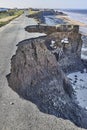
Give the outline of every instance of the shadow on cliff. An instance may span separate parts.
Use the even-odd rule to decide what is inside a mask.
[[[37,106],[40,111],[46,114],[54,115],[55,116],[59,118],[61,118],[65,120],[69,120],[75,124],[77,126],[81,128],[87,128],[87,111],[86,111],[82,108],[76,104],[73,98],[73,96],[76,96],[72,94],[72,95],[70,94],[72,90],[72,88],[70,88],[69,84],[67,84],[65,80],[63,82],[65,87],[64,87],[66,95],[62,94],[61,90],[57,89],[55,85],[56,83],[56,81],[54,81],[51,79],[49,79],[49,82],[55,82],[53,83],[55,87],[53,87],[49,88],[48,81],[44,81],[44,85],[43,86],[43,81],[41,87],[38,83],[38,86],[30,86],[30,88],[27,84],[27,87],[20,89],[15,88],[17,89],[12,88],[12,86],[10,86],[11,89],[17,93],[20,97],[33,103]],[[8,81],[9,81],[10,75],[10,74],[6,76]],[[67,89],[68,86],[70,90]]]
[[[87,128],[87,113],[84,109],[77,105],[75,101],[75,97],[73,89],[71,85],[71,84],[59,65],[55,57],[47,48],[45,44],[45,40],[46,39],[38,37],[40,38],[35,38],[26,40],[19,43],[18,48],[16,52],[16,55],[13,56],[11,60],[11,72],[10,74],[6,76],[8,81],[9,86],[22,98],[26,100],[28,100],[37,105],[38,108],[41,112],[49,114],[54,115],[61,118],[70,120],[71,121],[78,126],[83,128]]]

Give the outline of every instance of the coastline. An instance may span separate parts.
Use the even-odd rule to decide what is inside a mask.
[[[49,122],[48,122],[50,118],[50,117],[48,117],[48,119],[46,119],[46,113],[45,116],[43,115],[43,118],[42,118],[42,112],[40,117],[40,112],[37,112],[38,110],[36,109],[36,107],[35,108],[33,107],[33,103],[32,104],[30,102],[26,102],[25,100],[22,100],[18,98],[17,96],[14,95],[14,93],[12,93],[12,95],[9,96],[11,97],[11,102],[10,102],[10,105],[17,106],[16,108],[14,107],[13,111],[11,109],[12,109],[12,107],[10,107],[11,109],[9,111],[11,110],[11,112],[15,112],[17,116],[17,118],[16,118],[16,116],[13,117],[12,115],[13,119],[14,119],[14,117],[15,117],[15,120],[17,119],[18,120],[17,123],[12,123],[12,125],[15,125],[16,126],[15,124],[19,124],[20,122],[23,122],[23,126],[21,126],[23,128],[25,127],[24,123],[27,122],[28,119],[30,124],[30,122],[35,122],[35,123],[33,123],[34,124],[34,126],[32,125],[32,129],[34,129],[35,127],[37,127],[37,129],[39,130],[40,128],[38,127],[40,123],[41,124],[41,129],[44,129],[44,127],[45,127],[45,129],[49,129],[49,127],[51,128],[49,124]],[[34,61],[32,66],[30,65],[31,67],[34,65],[34,63],[37,63],[38,60],[36,58],[38,57],[38,55],[40,55],[40,58],[39,59],[42,60],[41,65],[43,63],[43,61],[46,61],[46,60],[43,60],[45,58],[41,57],[42,56],[45,54],[43,52],[46,52],[46,48],[44,48],[44,46],[41,46],[42,49],[42,52],[41,49],[38,49],[40,46],[37,49],[36,48],[39,45],[35,46],[36,43],[37,43],[37,41],[35,42],[35,45],[33,41],[32,47],[34,51],[32,51],[32,52],[35,52],[35,53],[30,53],[31,55],[28,56],[28,55],[25,54],[29,54],[29,52],[31,52],[31,51],[29,51],[29,46],[24,47],[24,51],[23,51],[23,49],[21,48],[22,49],[22,53],[20,53],[19,57],[22,60],[22,62],[19,62],[19,63],[24,63],[24,66],[22,70],[22,74],[23,74],[24,67],[26,68],[29,67],[29,64],[28,64],[28,67],[26,63],[28,63],[29,58],[30,59],[30,62],[29,63],[32,62],[34,58],[32,56],[33,56],[33,54],[36,54],[34,56],[35,57],[35,62]],[[55,129],[55,127],[59,127],[57,129],[61,129],[64,130],[64,129],[67,129],[68,130],[68,129],[71,129],[71,127],[72,127],[72,129],[77,130],[77,129],[81,129],[76,127],[74,128],[73,124],[72,126],[70,125],[70,122],[68,123],[65,120],[63,120],[63,123],[61,121],[59,122],[60,118],[57,119],[55,118],[55,120],[54,120],[54,117],[53,116],[51,116],[51,120],[50,121],[52,126],[52,129]],[[55,103],[55,100],[53,100],[53,99],[55,99],[55,98],[53,98],[53,97],[55,97],[55,96],[53,96],[53,93],[56,94],[52,91],[52,103],[51,102],[52,106],[51,106],[51,109],[53,106],[54,108],[58,108],[55,105],[58,103]],[[51,65],[50,66],[52,65],[52,56],[50,57],[50,60],[47,60],[47,66]],[[59,112],[61,112],[61,109],[63,109],[64,108],[65,113],[67,113],[67,109],[65,110],[65,108],[67,108],[67,107],[62,107],[60,106],[60,111]],[[18,34],[20,34],[21,36],[25,36],[26,32],[24,33],[21,31],[21,33],[18,33]],[[33,36],[34,38],[35,34],[29,33],[29,38],[30,36]],[[31,45],[26,43],[25,43],[27,41],[29,42],[28,40],[23,41],[24,42],[24,46],[26,44],[26,45]],[[59,103],[64,103],[65,104],[64,99],[63,102],[61,102],[61,100],[60,100],[61,98],[59,98],[59,100],[60,102],[59,102],[58,105],[59,105]],[[52,83],[54,83],[54,87],[56,83],[56,81],[54,80],[55,81],[50,83],[50,85],[52,85]],[[43,94],[42,94],[43,91],[42,91],[42,89],[41,89],[41,93],[40,93],[40,90],[39,93],[41,94],[40,96],[43,96]],[[30,82],[31,83],[31,85],[34,85],[35,81],[33,80],[33,82]],[[30,22],[30,20],[29,21],[30,23],[29,23],[29,25],[32,25],[33,22],[32,21]],[[19,117],[22,117],[20,115],[23,115],[23,121],[22,118],[19,120]],[[19,109],[16,109],[19,108],[21,106],[21,108],[20,108],[20,115],[18,116],[19,113]],[[12,118],[10,118],[10,116],[9,116],[8,120],[9,120],[9,122],[11,122],[10,119],[12,119]],[[23,58],[24,58],[24,60],[21,58],[21,54],[23,54]],[[39,53],[36,53],[36,50],[40,50],[38,51]],[[71,107],[72,109],[77,110],[73,108],[74,105]],[[46,126],[47,126],[47,128],[45,127],[45,121],[46,121]],[[29,74],[29,71],[26,71],[27,73],[26,74]],[[78,112],[75,111],[76,114],[77,116],[77,113],[79,112],[79,109]],[[49,55],[48,55],[48,58],[50,56],[50,53],[48,53]],[[84,118],[82,117],[82,120],[84,122]],[[39,41],[38,42],[40,43],[40,42],[42,43],[41,40]],[[49,88],[48,88],[48,92],[50,87],[47,85]],[[26,116],[28,112],[29,113],[28,116]],[[64,124],[64,128],[63,125],[60,124],[66,123]],[[28,49],[28,51],[26,51],[26,48]],[[45,57],[47,57],[47,52]],[[10,92],[8,91],[8,96]],[[50,99],[50,98],[47,98],[47,101],[48,101],[48,99]],[[27,129],[27,124],[26,124],[26,129]],[[43,121],[43,118],[44,118],[45,121]],[[24,53],[24,52],[28,52],[28,53]],[[23,61],[27,61],[27,62],[23,62]],[[39,66],[38,70],[39,70],[40,66]],[[44,70],[42,74],[45,72]],[[19,76],[19,78],[23,76]],[[34,90],[36,90],[36,86]],[[14,101],[14,97],[15,97],[15,101]],[[56,121],[56,125],[55,125],[55,121]],[[81,113],[79,114],[78,115],[81,115]],[[20,47],[22,44],[20,44]],[[13,63],[16,63],[16,62],[13,62]],[[53,62],[53,65],[55,62]],[[32,69],[29,69],[29,70],[32,70]],[[52,69],[51,69],[51,72],[52,72]],[[46,93],[46,95],[49,95]],[[58,94],[57,94],[57,97],[58,97]],[[44,99],[46,96],[44,96]],[[50,100],[49,100],[49,103],[50,103]],[[70,105],[70,102],[69,102],[69,105]],[[28,128],[29,128],[29,125],[28,125]],[[18,129],[19,129],[19,126],[18,126]],[[68,110],[69,113],[70,111]],[[12,28],[11,30],[13,30]],[[75,39],[75,37],[73,39]],[[43,53],[41,54],[41,52]],[[35,67],[33,67],[35,69]],[[30,76],[31,78],[32,76]],[[26,117],[25,119],[24,117]],[[19,123],[18,121],[20,121]],[[17,33],[14,33],[17,34]],[[19,60],[16,60],[19,61]],[[19,65],[19,66],[22,67]],[[16,69],[17,69],[17,66]],[[24,76],[25,77],[26,75]],[[29,76],[26,76],[29,77]],[[15,80],[15,77],[14,77]],[[49,79],[49,78],[46,78]],[[7,91],[8,89],[6,90]],[[11,104],[14,103],[14,104]],[[58,121],[58,124],[57,121]],[[53,125],[54,122],[54,125]],[[22,25],[23,26],[23,24]],[[21,27],[19,26],[19,27]],[[21,30],[21,28],[20,29]],[[23,30],[24,31],[24,29]],[[62,36],[62,34],[61,35]],[[31,42],[32,43],[32,41]],[[47,42],[47,43],[49,43]],[[44,51],[43,50],[44,49]],[[30,58],[29,57],[30,56]],[[49,63],[51,63],[49,64]],[[56,92],[58,92],[56,91]],[[49,97],[51,97],[49,96]],[[37,118],[37,117],[39,117]],[[43,125],[44,124],[44,126]],[[6,127],[4,126],[4,127]],[[39,34],[38,34],[39,35]],[[28,35],[27,35],[28,36]],[[58,36],[58,35],[57,35]],[[66,35],[67,36],[67,35]],[[22,37],[23,38],[23,37]],[[21,43],[21,42],[20,42]],[[7,44],[7,43],[6,43]],[[31,49],[31,48],[30,48]],[[37,55],[38,54],[38,55]],[[27,57],[28,57],[28,58]],[[53,60],[54,61],[54,60]],[[36,64],[35,64],[36,65]],[[45,69],[46,70],[46,69]],[[18,72],[18,71],[17,71]],[[40,72],[40,71],[39,71]],[[54,74],[54,73],[53,74]],[[38,77],[38,76],[37,76]],[[50,76],[51,77],[51,76]],[[26,78],[27,79],[27,78]],[[61,78],[60,78],[61,79]],[[23,80],[22,80],[23,81]],[[37,80],[38,81],[38,80]],[[16,81],[17,82],[17,81]],[[38,86],[37,86],[38,87]],[[41,86],[40,86],[41,87]],[[45,87],[44,87],[45,88]],[[55,89],[54,89],[55,90]],[[23,90],[24,91],[24,90]],[[34,91],[35,92],[35,91]],[[37,91],[38,92],[38,91]],[[41,100],[42,101],[42,100]],[[45,101],[45,100],[44,101]],[[57,101],[58,101],[58,100]],[[47,103],[48,104],[48,103]],[[16,105],[17,104],[17,105]],[[61,105],[61,104],[60,105]],[[42,106],[42,105],[41,105]],[[65,106],[65,105],[64,106]],[[46,107],[45,107],[46,108]],[[70,109],[71,110],[71,109]],[[25,110],[25,111],[24,111]],[[32,111],[31,111],[32,110]],[[10,112],[9,112],[10,113]],[[17,113],[18,112],[18,113]],[[21,114],[22,113],[22,114]],[[33,114],[34,113],[34,114]],[[10,114],[11,115],[11,114]],[[12,114],[13,115],[13,114]],[[69,114],[70,115],[70,114]],[[48,116],[49,116],[49,115]],[[33,117],[33,118],[32,118]],[[79,118],[79,117],[78,117]],[[10,119],[9,119],[10,118]],[[34,119],[34,120],[33,120]],[[16,122],[16,121],[15,121]],[[66,125],[65,125],[66,124]],[[68,125],[67,125],[68,124]],[[35,125],[36,125],[36,126]],[[38,126],[37,126],[38,125]]]
[[[69,16],[65,16],[57,15],[56,17],[61,19],[69,23],[69,24],[78,25],[82,27],[87,27],[87,24],[81,22],[73,19],[69,18]]]
[[[86,72],[81,72],[83,73],[79,72],[81,71],[73,72],[67,75],[67,76],[69,79],[75,91],[75,96],[76,94],[78,104],[86,110],[87,110],[87,102],[86,98],[87,100],[87,94],[86,96],[87,91],[87,87],[86,86],[87,82],[86,78],[87,74],[87,70],[85,67],[84,69]],[[79,21],[78,19],[78,21],[69,17],[69,15],[64,16],[58,15],[56,17],[63,20],[68,23],[71,24],[75,25],[79,25],[80,29],[80,30],[79,30],[83,37],[84,35],[85,37],[84,39],[82,38],[83,43],[81,51],[82,55],[81,53],[81,59],[86,60],[87,60],[87,54],[86,56],[87,49],[86,42],[87,32],[83,30],[86,29],[87,29],[87,24]],[[82,28],[82,32],[81,29],[81,27]]]

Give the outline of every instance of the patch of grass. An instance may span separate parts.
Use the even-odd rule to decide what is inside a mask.
[[[35,11],[30,9],[29,11],[29,15],[37,14],[37,13],[41,11]]]
[[[5,25],[10,22],[0,22],[0,27]]]
[[[1,12],[0,13],[0,27],[6,25],[7,24],[14,19],[18,17],[22,14],[23,14],[23,10],[7,10],[9,11]]]
[[[0,19],[10,16],[12,16],[19,15],[23,13],[23,10],[7,10],[9,11],[0,12]]]

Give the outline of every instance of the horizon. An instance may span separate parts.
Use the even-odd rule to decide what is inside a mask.
[[[39,9],[57,9],[62,10],[60,9],[65,10],[71,10],[69,9],[74,10],[87,10],[86,8],[39,8],[27,7],[23,8],[17,7],[19,8],[15,7],[11,8],[12,7],[0,7],[1,10],[1,8],[4,9],[15,9],[13,8],[22,9],[28,9],[26,8],[30,9],[28,8]]]

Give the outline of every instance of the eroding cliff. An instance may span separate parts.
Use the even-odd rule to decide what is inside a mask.
[[[63,16],[67,15],[62,12],[56,11],[55,11],[52,9],[38,10],[39,11],[33,10],[31,9],[29,13],[30,14],[26,16],[30,18],[35,18],[36,19],[41,23],[45,23],[45,16],[50,16],[61,15],[65,15]]]
[[[50,26],[49,24],[49,26],[45,24],[37,24],[39,25],[34,25],[25,27],[25,30],[28,32],[36,32],[45,33],[49,35],[50,34],[54,33],[55,32],[71,32],[78,33],[79,31],[79,26],[77,25],[69,25],[63,24],[56,26]],[[62,33],[60,33],[60,34],[61,34]]]
[[[57,43],[60,43],[57,41],[61,39],[64,37],[59,36],[59,34],[56,35],[52,34],[53,35],[48,37],[50,38],[43,37],[27,40],[23,41],[18,44],[18,48],[16,52],[16,55],[13,56],[11,60],[11,72],[7,77],[9,85],[12,89],[18,93],[21,97],[30,101],[34,103],[38,106],[39,110],[45,113],[51,114],[62,118],[71,120],[72,122],[81,127],[87,128],[87,113],[82,108],[77,105],[74,98],[75,98],[73,90],[71,85],[69,81],[64,73],[61,68],[60,65],[63,66],[63,63],[60,62],[62,60],[60,60],[57,61],[55,56],[49,48],[48,50],[48,44],[51,37],[53,40],[53,36],[54,36]],[[67,51],[64,51],[65,55],[65,57],[68,56],[68,52],[71,52],[71,46],[69,46]],[[79,48],[78,46],[78,51],[74,50],[75,48],[72,50],[76,53],[78,52],[79,54]],[[76,42],[72,46],[73,47],[77,45]],[[70,34],[67,35],[70,36]],[[48,38],[48,42],[47,40]]]
[[[79,70],[80,72],[84,67],[84,66],[81,60],[81,51],[82,45],[81,34],[73,32],[73,31],[69,32],[59,32],[53,33],[48,36],[47,37],[45,41],[45,43],[48,49],[55,55],[58,62],[64,71],[64,72],[68,73],[69,72],[74,72]],[[52,41],[54,41],[54,45],[52,47]],[[65,42],[64,44],[64,40],[65,38]]]

